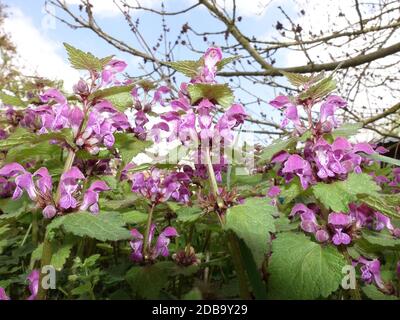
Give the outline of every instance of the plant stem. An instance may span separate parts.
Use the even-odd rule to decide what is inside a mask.
[[[236,237],[230,231],[228,234],[228,240],[231,253],[236,272],[239,282],[240,295],[242,299],[251,299],[251,296],[248,290],[247,279],[240,252],[240,248]],[[205,153],[205,157],[211,188],[217,202],[219,201],[218,196],[218,186],[216,180],[215,173],[211,162],[210,153],[209,147],[206,147]],[[217,212],[222,228],[224,224],[224,220],[220,216]]]
[[[40,300],[45,300],[46,298],[47,289],[43,288],[42,283],[42,275],[41,271],[43,267],[51,264],[52,252],[51,242],[50,241],[46,235],[43,245],[41,261],[41,269],[39,270],[40,276],[38,288],[38,292],[37,299]]]
[[[152,221],[153,213],[155,206],[155,204],[153,203],[150,208],[148,216],[146,228],[144,237],[143,250],[143,255],[145,260],[149,259],[148,258],[149,251],[150,247],[150,243],[149,238]]]
[[[40,274],[39,284],[39,288],[38,292],[37,299],[41,300],[45,300],[46,298],[47,289],[42,288],[42,275],[41,271],[44,266],[50,265],[52,257],[52,253],[51,242],[46,231],[44,237],[41,261],[41,268],[39,272]],[[63,174],[70,170],[73,164],[75,157],[75,153],[73,150],[69,150],[68,156],[67,156],[63,171]],[[55,201],[56,206],[60,200],[61,196],[61,182],[59,182],[56,193]]]
[[[211,191],[215,196],[216,198],[218,195],[218,187],[215,175],[214,169],[212,164],[210,155],[210,151],[209,147],[206,147],[205,152],[205,158],[207,169],[208,174],[210,183]]]

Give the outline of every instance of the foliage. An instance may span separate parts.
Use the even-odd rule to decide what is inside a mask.
[[[348,139],[360,129],[360,124],[339,125],[334,116],[336,110],[345,106],[347,102],[332,93],[336,87],[333,75],[295,75],[284,72],[290,83],[299,88],[298,96],[279,96],[269,103],[284,113],[282,125],[290,128],[288,136],[275,141],[256,154],[256,165],[245,177],[235,171],[246,162],[226,154],[214,161],[221,151],[215,147],[223,145],[227,154],[242,147],[235,145],[235,133],[248,117],[245,108],[235,100],[232,88],[216,81],[217,72],[237,57],[222,58],[220,48],[211,48],[198,60],[165,63],[190,78],[190,83],[182,83],[177,94],[168,88],[143,81],[134,83],[122,75],[127,64],[110,56],[101,59],[65,43],[71,66],[88,74],[74,86],[72,95],[67,96],[55,88],[43,88],[30,100],[19,94],[0,93],[2,104],[0,150],[0,288],[0,298],[25,299],[27,276],[32,299],[205,299],[216,298],[237,299],[398,299],[400,231],[399,192],[400,174],[397,161],[381,155],[382,150],[369,143],[353,143]],[[136,160],[154,146],[160,149],[172,142],[189,149],[184,158],[173,163],[147,160],[140,163]],[[50,264],[57,272],[57,288],[49,291],[38,286],[41,268]],[[356,288],[348,290],[342,286],[343,267],[355,265]],[[307,121],[299,116],[301,110],[307,114]],[[315,118],[316,105],[321,109]]]

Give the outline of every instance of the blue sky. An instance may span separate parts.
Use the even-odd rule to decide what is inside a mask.
[[[136,67],[142,60],[125,53],[120,52],[90,31],[82,29],[74,30],[62,23],[52,19],[44,10],[44,0],[3,0],[10,8],[11,16],[7,28],[13,37],[22,58],[22,63],[28,71],[35,70],[38,74],[52,78],[60,78],[65,80],[65,86],[67,90],[71,88],[73,83],[79,78],[78,72],[73,70],[69,67],[66,54],[62,43],[67,42],[83,50],[92,52],[99,57],[114,54],[128,63],[127,73],[137,76],[144,72]],[[265,11],[261,5],[265,0],[254,1],[244,0],[238,0],[238,15],[243,17],[240,27],[245,34],[261,37],[274,32],[274,26],[279,18],[277,6],[286,1],[276,0],[276,5],[270,6]],[[121,13],[116,10],[111,0],[92,0],[95,6],[97,19],[102,28],[110,34],[122,39],[134,47],[138,46]],[[205,26],[210,31],[224,30],[224,25],[215,19],[203,8],[196,8],[195,10],[181,16],[166,17],[170,31],[170,40],[175,40],[180,31],[183,24],[187,22],[197,30],[204,30]],[[161,30],[161,17],[149,14],[141,14],[134,17],[140,19],[140,30],[151,45],[155,44]],[[258,94],[268,100],[276,94],[271,88],[264,86],[256,86],[248,84],[247,89],[253,93]],[[166,0],[167,10],[173,11],[181,10],[191,4],[194,0]],[[200,56],[190,53],[185,47],[181,46],[175,52],[175,60],[196,59]],[[275,117],[275,112],[267,105],[260,106],[255,105],[250,108],[249,112],[256,116],[261,111]],[[141,0],[154,8],[159,8],[160,1],[152,0]],[[197,45],[204,50],[208,47],[200,38]],[[79,0],[66,0],[76,8]],[[237,91],[237,98],[246,99],[245,94]],[[63,12],[57,8],[55,13],[62,16]],[[284,58],[277,63],[284,63]],[[209,42],[214,38],[209,37]]]

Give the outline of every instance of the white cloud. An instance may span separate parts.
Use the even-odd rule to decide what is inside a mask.
[[[69,91],[79,78],[79,74],[77,70],[72,69],[59,53],[62,50],[61,45],[53,41],[44,35],[42,30],[35,27],[30,17],[24,14],[19,8],[12,7],[8,10],[11,16],[5,22],[4,26],[5,30],[9,33],[13,42],[17,48],[18,56],[16,63],[26,75],[37,75],[56,80],[60,79],[64,80],[65,89]]]

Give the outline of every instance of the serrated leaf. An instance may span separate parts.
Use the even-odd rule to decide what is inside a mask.
[[[8,105],[10,105],[16,107],[26,107],[27,105],[27,103],[23,101],[18,97],[9,95],[2,92],[0,92],[0,100],[3,104]]]
[[[400,218],[400,198],[397,194],[391,195],[378,194],[380,195],[371,195],[359,197],[361,201],[368,205],[370,207],[384,214],[394,218]]]
[[[336,81],[330,77],[329,77],[322,80],[305,91],[299,95],[299,99],[304,100],[310,99],[315,100],[319,100],[323,98],[336,89]]]
[[[236,56],[232,56],[230,57],[224,58],[216,64],[217,70],[219,71],[223,69],[226,65],[241,58],[241,56],[237,55]]]
[[[200,217],[202,213],[202,210],[198,208],[194,207],[184,207],[182,208],[181,208],[176,211],[177,217],[177,221],[187,223],[192,223],[198,220]]]
[[[48,225],[47,231],[57,228],[61,226],[65,229],[65,231],[81,237],[87,237],[103,241],[114,241],[131,239],[130,232],[124,227],[125,223],[120,214],[113,212],[103,212],[96,215],[86,212],[79,212],[70,214],[54,219],[51,224]]]
[[[192,60],[181,60],[183,61],[169,62],[165,62],[165,64],[171,67],[175,70],[181,73],[190,78],[194,78],[197,75],[202,64],[201,60],[196,61]]]
[[[297,138],[293,137],[284,140],[280,139],[275,140],[268,146],[264,148],[262,152],[258,161],[259,164],[265,163],[270,161],[274,155],[283,150],[286,150],[291,147],[297,142]]]
[[[324,246],[312,241],[303,234],[288,232],[278,234],[276,239],[272,243],[272,254],[268,268],[270,276],[268,280],[268,293],[270,298],[275,299],[314,299],[322,297],[327,297],[333,292],[337,290],[343,277],[342,268],[346,265],[346,261],[336,248],[331,245]]]
[[[63,267],[70,255],[73,245],[72,243],[68,243],[64,244],[55,250],[53,250],[51,261],[51,263],[50,263],[57,271],[61,271]]]
[[[146,221],[148,217],[148,214],[135,210],[131,211],[122,213],[122,218],[126,224],[137,224],[142,223]]]
[[[369,230],[363,230],[362,233],[362,237],[369,243],[373,245],[380,246],[386,248],[399,248],[400,246],[400,239],[395,238],[393,235],[386,231],[377,232]]]
[[[239,238],[243,239],[246,244],[252,253],[257,266],[260,266],[263,261],[268,248],[268,243],[270,239],[270,233],[275,232],[275,227],[273,215],[277,212],[275,208],[268,203],[269,198],[247,198],[244,204],[243,204],[232,207],[228,209],[226,217],[226,223],[224,227],[227,230],[232,230]]]
[[[125,112],[125,111],[133,106],[133,101],[132,96],[130,92],[120,92],[106,97],[105,100],[108,100],[115,108],[116,109],[121,112]]]
[[[329,184],[323,183],[318,183],[311,188],[314,195],[322,204],[336,212],[348,212],[348,204],[357,200],[357,195],[371,195],[376,196],[380,188],[370,175],[363,173],[361,174],[351,173],[346,180],[334,182]]]
[[[288,79],[288,80],[293,86],[300,87],[308,83],[310,79],[310,77],[301,74],[288,72],[280,70],[279,72]]]
[[[359,122],[360,123],[346,123],[342,125],[338,128],[332,131],[331,136],[332,134],[333,139],[337,138],[338,137],[344,137],[348,138],[357,134],[359,130],[363,127],[363,124]]]
[[[71,146],[74,146],[73,139],[73,135],[71,129],[64,129],[60,131],[43,134],[38,135],[27,131],[28,130],[19,127],[16,131],[11,134],[8,138],[4,140],[0,140],[0,150],[6,150],[16,146],[20,146],[22,144],[27,144],[32,147],[35,144],[47,141],[54,140],[62,142],[65,142]]]
[[[15,146],[8,150],[6,157],[6,162],[10,163],[11,162],[26,162],[37,159],[38,157],[41,158],[59,157],[62,150],[60,145],[56,144],[49,144],[49,142],[42,142],[33,146],[30,144],[24,144]]]
[[[147,141],[140,140],[131,134],[127,133],[122,133],[118,132],[114,134],[115,140],[114,147],[118,149],[124,163],[129,163],[132,159],[134,157],[152,145],[151,141]]]
[[[89,52],[85,52],[79,49],[78,49],[67,43],[64,43],[64,47],[65,47],[68,54],[68,58],[73,68],[80,70],[85,70],[100,71],[104,68],[106,64],[110,62],[113,56],[109,56],[104,58],[99,59]]]
[[[188,86],[188,92],[190,96],[192,104],[194,104],[202,99],[207,99],[213,102],[218,104],[223,107],[227,107],[231,106],[234,101],[234,96],[232,91],[227,84],[210,84],[198,83],[196,84],[192,84]]]
[[[129,93],[130,96],[132,101],[132,97],[130,94],[132,90],[135,86],[135,84],[129,84],[131,85],[121,86],[116,86],[100,90],[98,90],[92,94],[89,98],[90,100],[99,99],[103,99],[117,94],[124,93]]]

